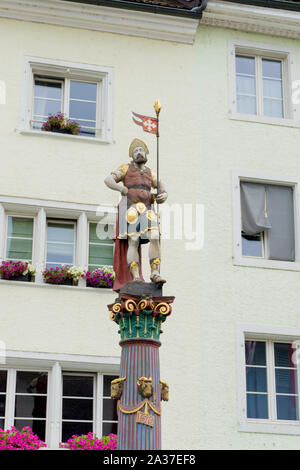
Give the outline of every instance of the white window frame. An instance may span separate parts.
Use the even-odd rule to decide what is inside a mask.
[[[252,419],[247,418],[246,383],[245,346],[245,341],[248,340],[283,342],[292,343],[300,340],[300,328],[277,327],[256,325],[238,325],[237,330],[237,362],[238,394],[238,430],[244,432],[283,434],[300,435],[300,421],[280,420],[274,419],[276,411],[275,392],[271,389],[271,400],[273,396],[273,401],[269,407],[269,419]],[[274,377],[268,377],[268,382],[271,388],[274,388]],[[298,364],[298,386],[300,383],[300,367]],[[270,364],[267,368],[267,373],[269,373]],[[299,358],[299,353],[296,354]]]
[[[297,81],[296,54],[294,49],[275,44],[268,44],[246,41],[238,39],[230,39],[228,42],[228,65],[229,91],[228,95],[229,99],[229,118],[237,120],[296,127],[300,127],[300,106],[292,103],[292,84]],[[281,60],[283,65],[282,70],[283,98],[284,118],[278,118],[259,115],[259,105],[256,115],[239,113],[237,110],[236,85],[236,55],[243,55],[270,59]],[[260,86],[256,91],[257,95],[257,100],[262,101],[262,91]],[[261,82],[258,78],[256,82]]]
[[[113,83],[113,67],[108,67],[61,61],[26,56],[24,57],[23,78],[19,132],[27,134],[81,140],[86,140],[91,142],[113,143],[113,132],[112,128],[113,114],[113,99],[112,95]],[[98,84],[97,91],[97,111],[96,126],[98,130],[95,137],[70,135],[43,131],[32,129],[31,122],[33,114],[34,102],[34,75],[46,75],[64,79],[64,84],[62,92],[63,112],[68,115],[69,89],[70,80],[75,80],[93,82]]]
[[[46,419],[42,419],[46,421],[45,432],[45,438],[47,442],[49,434],[49,383],[51,375],[51,369],[47,368],[25,366],[20,367],[16,366],[16,367],[1,365],[0,368],[1,369],[7,370],[7,388],[6,401],[5,424],[5,429],[7,429],[14,425],[15,413],[15,399],[17,394],[16,391],[16,382],[17,372],[21,371],[30,372],[48,372],[47,387],[47,396]],[[29,420],[32,418],[23,418]],[[23,419],[21,418],[15,418],[18,419]]]
[[[5,428],[12,426],[14,418],[14,400],[16,370],[40,372],[43,371],[48,371],[48,378],[46,432],[46,436],[47,450],[51,449],[59,449],[59,442],[61,442],[62,420],[62,373],[69,372],[73,375],[77,373],[81,375],[95,375],[95,385],[96,391],[95,398],[94,431],[98,437],[102,437],[103,409],[103,375],[119,375],[120,367],[120,357],[114,357],[94,356],[96,357],[68,354],[59,354],[32,352],[14,351],[8,350],[6,353],[6,363],[0,365],[0,370],[8,370],[7,387],[7,393],[5,417]]]
[[[233,215],[233,265],[244,266],[300,271],[300,228],[299,224],[300,218],[300,212],[299,201],[300,195],[299,190],[300,186],[299,182],[292,178],[283,178],[282,175],[274,175],[262,173],[240,171],[232,173],[232,193]],[[272,260],[247,256],[242,256],[242,247],[241,232],[242,228],[241,221],[241,206],[240,183],[242,181],[265,184],[273,184],[293,187],[294,218],[295,240],[295,261],[288,261]]]
[[[32,260],[33,260],[34,253],[35,247],[34,245],[36,236],[36,216],[34,215],[28,215],[20,214],[8,211],[5,215],[5,229],[4,250],[4,257],[6,258],[7,247],[8,237],[8,221],[9,217],[16,217],[21,218],[32,219],[33,221],[33,228],[32,249]],[[27,260],[23,260],[21,261],[25,261]],[[32,261],[31,260],[31,263],[32,265]]]
[[[90,373],[62,371],[62,384],[63,382],[63,377],[68,375],[72,375],[72,376],[76,375],[82,377],[82,376],[91,377],[93,378],[93,397],[78,397],[64,396],[63,393],[63,389],[62,392],[62,412],[63,410],[63,399],[68,398],[80,399],[84,399],[93,400],[93,415],[94,419],[92,420],[92,432],[97,434],[96,431],[96,415],[97,417],[96,410],[97,406],[96,406],[98,398],[99,393],[97,389],[97,378],[96,374]],[[63,422],[73,422],[86,423],[91,422],[91,420],[79,420],[63,419],[63,412],[61,415],[61,440],[62,438],[62,428]]]
[[[99,221],[93,220],[89,220],[88,224],[88,228],[87,245],[87,261],[88,263],[89,255],[90,242],[89,240],[90,228],[90,224],[93,223],[99,223]],[[112,265],[102,265],[108,267],[112,267]],[[95,269],[97,268],[95,264]],[[114,245],[113,242],[112,245]],[[107,224],[102,224],[105,225]],[[97,244],[100,245],[102,244]],[[100,222],[101,224],[101,221]],[[89,266],[89,263],[88,264]]]
[[[62,218],[47,218],[46,223],[46,233],[47,235],[48,229],[48,223],[55,223],[63,225],[73,225],[74,229],[74,233],[73,252],[73,263],[69,265],[72,266],[76,266],[76,258],[77,236],[77,220],[70,220]],[[47,263],[52,264],[56,264],[55,262],[53,263],[49,261],[48,263],[47,258],[47,256],[48,240],[46,235],[46,252],[45,265],[45,267]],[[51,243],[63,244],[67,244],[69,245],[71,243],[59,242],[48,242]],[[63,264],[67,265],[67,263],[57,263],[57,267],[61,264]]]
[[[44,283],[42,272],[46,268],[47,226],[47,220],[60,219],[61,223],[67,223],[69,218],[70,222],[75,223],[75,238],[74,247],[75,253],[73,265],[84,269],[88,269],[88,257],[89,239],[88,234],[90,221],[96,223],[114,225],[116,220],[117,210],[114,206],[101,206],[73,203],[50,201],[35,199],[12,197],[0,196],[0,262],[6,258],[7,217],[12,214],[18,217],[29,217],[34,218],[34,234],[32,260],[32,264],[36,269],[35,282],[20,283],[25,286],[38,286],[42,285],[48,288],[78,289],[83,288],[89,291],[103,291],[100,289],[95,289],[90,287],[86,287],[85,279],[80,279],[77,286],[55,285]],[[18,281],[11,281],[8,282],[19,285]],[[7,282],[1,279],[0,282]]]

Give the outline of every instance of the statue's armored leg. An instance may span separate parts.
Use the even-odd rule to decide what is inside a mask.
[[[143,280],[140,278],[139,269],[139,255],[138,251],[139,243],[139,238],[137,237],[129,237],[128,240],[128,245],[127,260],[130,272],[133,278],[133,281],[140,282]]]
[[[149,238],[150,240],[149,255],[151,271],[151,275],[150,277],[151,281],[156,283],[159,284],[163,284],[167,281],[161,277],[160,274],[160,265],[161,261],[160,248],[159,236],[158,231],[154,230],[153,230],[149,232],[152,232]]]

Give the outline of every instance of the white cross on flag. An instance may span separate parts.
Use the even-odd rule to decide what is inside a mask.
[[[150,133],[157,134],[157,119],[155,118],[142,115],[132,112],[133,116],[132,117],[133,121],[138,125],[142,126],[144,131]]]

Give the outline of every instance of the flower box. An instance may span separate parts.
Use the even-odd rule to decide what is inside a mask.
[[[8,278],[4,278],[4,276],[1,276],[1,279],[4,279],[12,281],[27,282],[34,282],[35,278],[35,276],[33,276],[28,273],[25,275],[21,275]]]
[[[86,285],[87,287],[98,288],[111,288],[113,287],[114,277],[114,272],[112,268],[106,267],[102,267],[104,268],[99,268],[92,272],[87,271],[85,274],[86,276]]]
[[[69,129],[65,129],[57,128],[53,127],[51,130],[51,132],[59,133],[64,134],[73,134],[71,130]]]
[[[81,129],[79,125],[76,121],[72,121],[65,117],[63,113],[58,113],[54,115],[50,114],[47,120],[42,125],[42,131],[52,132],[59,133],[77,135],[79,134]]]
[[[0,275],[1,279],[14,281],[27,282],[32,282],[34,279],[36,269],[27,262],[23,261],[17,261],[9,260],[7,261],[2,261],[0,268]]]
[[[58,285],[62,285],[77,286],[79,278],[83,275],[83,269],[75,267],[71,267],[67,266],[58,266],[55,268],[45,269],[43,272],[43,276],[45,283],[49,284]]]

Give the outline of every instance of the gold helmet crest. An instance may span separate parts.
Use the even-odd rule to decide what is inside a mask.
[[[136,138],[134,139],[133,139],[130,145],[129,150],[129,154],[130,158],[132,158],[133,152],[136,147],[142,147],[145,149],[146,155],[149,154],[149,151],[147,146],[145,142],[137,138]]]

